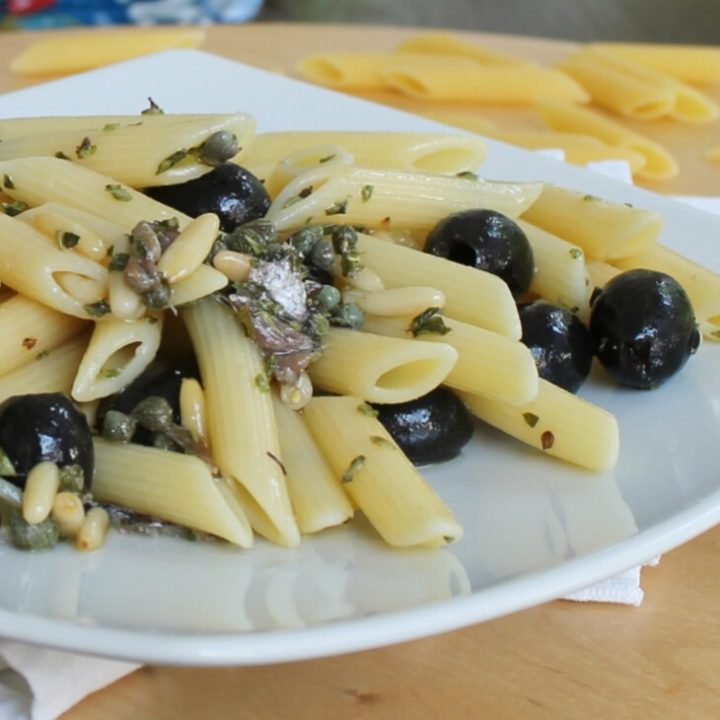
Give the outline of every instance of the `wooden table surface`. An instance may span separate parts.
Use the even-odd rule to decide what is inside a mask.
[[[253,668],[193,669],[146,667],[91,696],[63,716],[63,720],[158,720],[303,719],[372,718],[376,720],[476,718],[578,719],[669,718],[714,719],[720,717],[720,691],[717,678],[720,667],[720,572],[718,568],[719,526],[664,557],[659,567],[642,572],[646,598],[641,608],[555,602],[466,629],[387,648],[319,660]],[[209,28],[204,50],[272,70],[287,71],[298,58],[321,49],[386,49],[411,32],[406,29],[320,26],[252,25]],[[720,139],[717,124],[709,129],[664,127],[657,131],[681,160],[681,177],[655,189],[673,193],[718,194],[720,170],[699,159],[699,150]],[[550,63],[567,51],[569,44],[514,37],[476,36],[489,44]],[[29,84],[8,72],[8,60],[38,36],[0,32],[0,93]],[[507,121],[521,125],[532,121],[514,116]]]

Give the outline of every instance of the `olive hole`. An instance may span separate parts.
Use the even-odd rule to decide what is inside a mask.
[[[476,250],[469,244],[465,243],[454,243],[450,249],[448,256],[449,261],[450,260],[467,266],[476,267],[477,255]]]

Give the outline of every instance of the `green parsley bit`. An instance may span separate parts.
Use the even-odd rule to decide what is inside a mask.
[[[581,249],[577,248],[572,248],[568,251],[573,259],[579,259],[583,257],[583,253]]]
[[[711,337],[720,340],[720,330],[715,330],[710,333]]]
[[[371,199],[374,189],[374,185],[364,185],[361,189],[361,198],[363,202],[367,202]]]
[[[104,299],[95,303],[88,304],[84,306],[85,311],[93,318],[98,318],[110,313],[110,306]]]
[[[56,230],[55,237],[60,249],[70,249],[76,247],[81,237],[75,233],[68,231]]]
[[[456,177],[470,180],[477,181],[479,178],[477,174],[471,171],[464,171],[457,173]]]
[[[539,421],[539,416],[533,413],[529,412],[523,413],[523,418],[528,425],[533,429]]]
[[[587,202],[588,201],[594,201],[599,199],[599,198],[591,194],[587,194],[583,196],[582,200]]]
[[[3,209],[6,215],[13,217],[18,215],[29,208],[28,204],[19,200],[11,202],[2,204]]]
[[[350,198],[347,198],[341,201],[337,201],[332,205],[325,209],[325,214],[329,216],[332,215],[346,214]]]
[[[390,441],[385,437],[373,435],[369,438],[374,445],[388,449],[395,450],[396,446]]]
[[[68,156],[62,151],[57,151],[54,155],[55,158],[60,159],[66,160],[70,160],[72,159]]]
[[[174,152],[159,163],[155,174],[158,175],[168,170],[176,165],[188,156],[188,150],[182,149]]]
[[[440,308],[435,307],[428,308],[412,319],[408,331],[415,337],[422,334],[435,334],[444,335],[452,331],[448,328],[445,324],[443,318],[440,314]]]
[[[262,392],[270,392],[270,385],[267,376],[263,373],[258,373],[255,377],[254,381],[257,388]]]
[[[6,477],[10,476],[11,477],[17,474],[12,462],[3,448],[0,448],[0,476]]]
[[[117,200],[125,202],[129,202],[132,198],[130,192],[119,184],[109,184],[105,186],[105,190],[108,192]]]
[[[141,115],[165,114],[164,112],[157,103],[156,104],[152,97],[148,97],[149,107],[141,111]]]
[[[128,253],[118,253],[112,255],[108,267],[110,272],[117,271],[121,272],[124,271],[126,267],[130,257]]]
[[[121,370],[118,368],[102,368],[99,373],[99,377],[103,379],[112,379],[117,377],[121,374]]]
[[[103,126],[103,131],[113,131],[121,127],[120,123],[115,122],[113,123],[108,123]]]
[[[76,156],[80,159],[88,157],[95,154],[97,146],[92,143],[89,137],[85,136],[82,140],[80,144],[76,148]]]
[[[357,410],[364,415],[368,417],[375,418],[379,416],[379,412],[369,404],[363,401],[361,404],[357,406]]]
[[[365,464],[366,460],[365,456],[359,455],[352,460],[348,468],[343,473],[341,477],[341,483],[347,483],[352,482],[355,476],[362,468]]]
[[[8,174],[5,174],[3,178],[3,187],[7,189],[15,189],[15,185],[11,178]]]

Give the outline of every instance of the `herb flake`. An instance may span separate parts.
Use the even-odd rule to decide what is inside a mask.
[[[77,246],[81,237],[77,234],[69,231],[57,230],[55,236],[59,249],[71,249]]]
[[[325,214],[329,216],[333,215],[337,215],[346,214],[349,203],[349,198],[345,198],[345,199],[341,201],[337,201],[327,208],[325,210]]]
[[[6,215],[13,217],[18,215],[29,208],[28,204],[20,200],[16,200],[8,203],[3,203],[2,207]]]
[[[379,416],[379,412],[369,404],[365,402],[363,402],[357,406],[357,410],[364,415],[371,418],[375,418]]]
[[[366,184],[361,189],[361,198],[363,202],[368,202],[371,198],[373,194],[374,190],[374,185]]]
[[[262,373],[258,373],[255,377],[254,381],[256,386],[260,391],[265,393],[270,392],[270,385],[266,374]]]
[[[422,334],[435,334],[444,335],[451,332],[451,328],[447,327],[444,322],[442,315],[440,315],[440,308],[436,307],[429,307],[411,320],[408,330],[414,338]]]
[[[548,450],[552,448],[554,444],[555,438],[554,434],[550,431],[544,431],[541,436],[541,445],[543,450]]]
[[[365,465],[366,459],[364,455],[359,455],[353,459],[348,467],[343,473],[341,477],[341,483],[348,483],[353,481],[355,476],[362,468]]]
[[[374,445],[388,449],[395,450],[396,446],[390,441],[386,437],[374,435],[370,436],[370,440]]]
[[[577,248],[571,248],[569,251],[570,256],[574,259],[579,259],[583,257],[583,253],[581,249]]]
[[[120,272],[124,271],[128,263],[130,257],[128,253],[118,253],[112,255],[108,267],[109,271],[114,272]]]
[[[106,300],[102,300],[95,303],[88,304],[84,306],[85,311],[93,318],[98,318],[110,313],[110,307]]]
[[[105,190],[111,194],[114,199],[124,202],[129,202],[132,198],[130,192],[119,184],[109,184],[105,186]]]
[[[97,150],[97,146],[91,142],[90,138],[86,136],[76,148],[75,155],[76,153],[77,158],[82,159],[94,155]]]
[[[15,189],[15,185],[11,178],[8,174],[4,174],[3,179],[3,187],[7,189]]]
[[[479,180],[479,176],[475,173],[471,171],[463,171],[456,174],[456,177],[463,179],[471,180],[475,181]]]
[[[539,421],[539,416],[533,413],[529,412],[524,412],[523,417],[524,421],[532,428],[536,426]]]

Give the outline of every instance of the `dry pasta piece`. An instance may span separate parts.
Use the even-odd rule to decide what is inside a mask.
[[[365,514],[373,526],[386,542],[395,546],[438,545],[462,538],[462,527],[432,488],[417,471],[377,419],[363,410],[364,403],[359,397],[315,397],[304,411],[304,418],[312,434],[335,473],[354,502]]]
[[[523,219],[580,247],[590,257],[610,260],[637,254],[651,247],[656,241],[662,229],[663,219],[658,213],[628,205],[609,202],[591,195],[550,185],[546,185],[538,201],[523,215]]]
[[[32,44],[18,55],[10,64],[11,71],[20,75],[58,75],[79,72],[139,56],[173,48],[196,48],[203,42],[206,34],[203,29],[173,29],[120,30],[98,31],[91,33],[66,33],[58,37],[45,38]]]
[[[490,103],[531,105],[541,99],[548,98],[571,103],[585,103],[589,101],[589,96],[579,83],[565,73],[558,70],[531,66],[484,66],[470,59],[428,55],[421,59],[407,60],[400,56],[395,63],[389,64],[380,71],[381,78],[387,86],[409,96],[429,102],[439,102]]]
[[[417,336],[420,341],[448,344],[458,352],[458,360],[442,383],[456,389],[503,399],[509,403],[525,403],[536,396],[538,384],[538,375],[534,359],[529,349],[520,342],[466,323],[443,317],[443,323],[450,331],[446,334],[423,333]],[[365,331],[393,337],[412,338],[411,326],[412,318],[366,316],[364,326]]]
[[[461,393],[462,398],[472,413],[482,420],[519,440],[548,454],[594,471],[604,471],[612,469],[617,461],[619,450],[619,433],[617,421],[612,414],[597,406],[540,378],[538,394],[535,399],[524,405],[512,405],[504,401],[477,395]]]
[[[486,65],[511,66],[523,66],[533,64],[522,58],[504,53],[476,42],[465,40],[453,34],[441,32],[430,32],[414,35],[397,45],[395,51],[399,53],[454,55],[470,58]]]
[[[237,505],[228,503],[223,492],[224,480],[213,477],[207,464],[192,455],[176,453],[138,445],[117,443],[94,438],[96,470],[92,485],[93,496],[101,502],[109,502],[198,530],[210,533],[243,547],[251,547],[253,540],[248,521]]]
[[[705,157],[710,160],[716,161],[720,161],[720,144],[712,148],[706,152]]]
[[[310,365],[308,371],[314,385],[324,390],[339,394],[353,394],[371,402],[398,403],[415,399],[429,392],[444,381],[457,360],[458,352],[447,344],[426,342],[382,336],[367,332],[334,328],[325,337],[325,347],[320,357]]]
[[[593,136],[609,145],[627,148],[642,155],[645,159],[645,165],[636,171],[636,176],[646,180],[657,181],[671,179],[679,173],[677,161],[664,147],[644,136],[625,127],[621,124],[589,109],[568,104],[545,101],[539,104],[539,110],[546,124],[554,130],[565,132],[579,132]]]
[[[709,85],[720,82],[720,49],[712,46],[676,44],[666,43],[661,44],[643,43],[601,42],[590,46],[618,58],[646,66],[659,73],[673,77],[683,82],[701,85]]]

